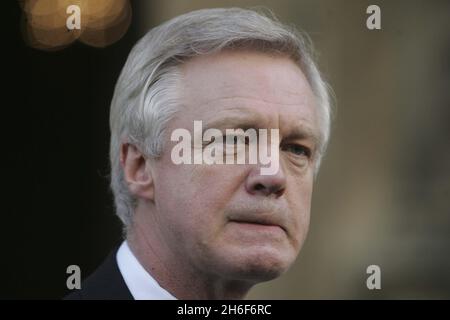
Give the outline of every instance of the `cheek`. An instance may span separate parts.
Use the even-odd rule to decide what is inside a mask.
[[[225,211],[232,198],[242,185],[242,177],[239,170],[233,165],[199,165],[195,166],[191,166],[190,170],[189,179],[190,197],[189,201],[195,203],[198,222],[204,224],[205,228],[210,228],[211,232],[219,232],[226,222]]]
[[[184,228],[184,232],[192,232],[193,229],[201,237],[213,237],[226,222],[224,212],[227,205],[242,183],[242,178],[235,166],[221,165],[186,165],[188,164],[176,165],[166,162],[157,169],[157,174],[155,182],[155,200],[159,212],[164,215],[163,219],[170,219],[169,223],[177,226],[177,229]]]
[[[291,214],[292,236],[296,246],[301,246],[305,238],[308,231],[310,219],[311,203],[313,186],[312,179],[291,179],[293,180],[288,182],[291,188],[287,187],[287,193],[286,195]]]

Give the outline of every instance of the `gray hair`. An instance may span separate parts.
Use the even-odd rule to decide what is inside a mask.
[[[111,142],[110,147],[111,173],[111,187],[114,197],[117,214],[126,228],[131,225],[133,214],[137,200],[129,192],[120,163],[120,145],[125,142],[135,144],[146,156],[157,157],[162,153],[165,133],[164,128],[180,106],[177,96],[177,89],[181,84],[181,73],[178,66],[190,58],[195,56],[215,53],[227,49],[252,49],[264,52],[277,53],[288,56],[297,63],[304,73],[316,97],[319,110],[320,133],[321,137],[315,171],[319,168],[320,160],[326,148],[330,130],[330,105],[329,88],[322,78],[312,58],[312,48],[309,38],[293,28],[281,24],[276,18],[267,16],[252,10],[233,8],[223,8],[198,10],[176,17],[149,31],[132,49],[116,85],[110,111]]]

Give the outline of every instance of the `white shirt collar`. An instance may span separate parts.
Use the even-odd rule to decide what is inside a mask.
[[[118,266],[124,280],[128,288],[135,300],[175,300],[176,298],[158,284],[158,282],[147,272],[134,255],[130,249],[126,240],[121,245],[116,256]]]

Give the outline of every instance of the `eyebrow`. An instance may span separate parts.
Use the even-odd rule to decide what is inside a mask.
[[[203,124],[203,131],[213,128],[222,129],[233,129],[240,128],[244,130],[252,128],[257,129],[265,127],[260,125],[263,119],[254,114],[250,115],[229,115],[215,120],[209,121],[205,124]]]
[[[300,124],[296,126],[291,130],[291,131],[285,138],[285,139],[289,139],[296,140],[294,139],[303,140],[310,140],[315,144],[313,145],[318,146],[320,141],[320,137],[317,131],[313,129],[309,126],[304,124]]]
[[[229,129],[235,129],[239,128],[244,130],[251,129],[267,129],[264,123],[264,118],[258,114],[244,109],[239,109],[239,112],[235,112],[234,114],[229,114],[223,117],[206,122],[203,126],[203,130],[202,135],[207,129],[215,128],[220,130]],[[300,123],[294,126],[282,140],[310,140],[313,144],[315,150],[320,144],[320,137],[318,131],[303,123]],[[280,128],[280,133],[281,135],[282,128]]]

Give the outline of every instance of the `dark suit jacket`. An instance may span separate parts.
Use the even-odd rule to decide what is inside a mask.
[[[106,259],[97,270],[81,283],[81,289],[75,289],[68,295],[63,300],[134,300],[121,274],[116,261],[116,256],[118,248],[116,248]]]

